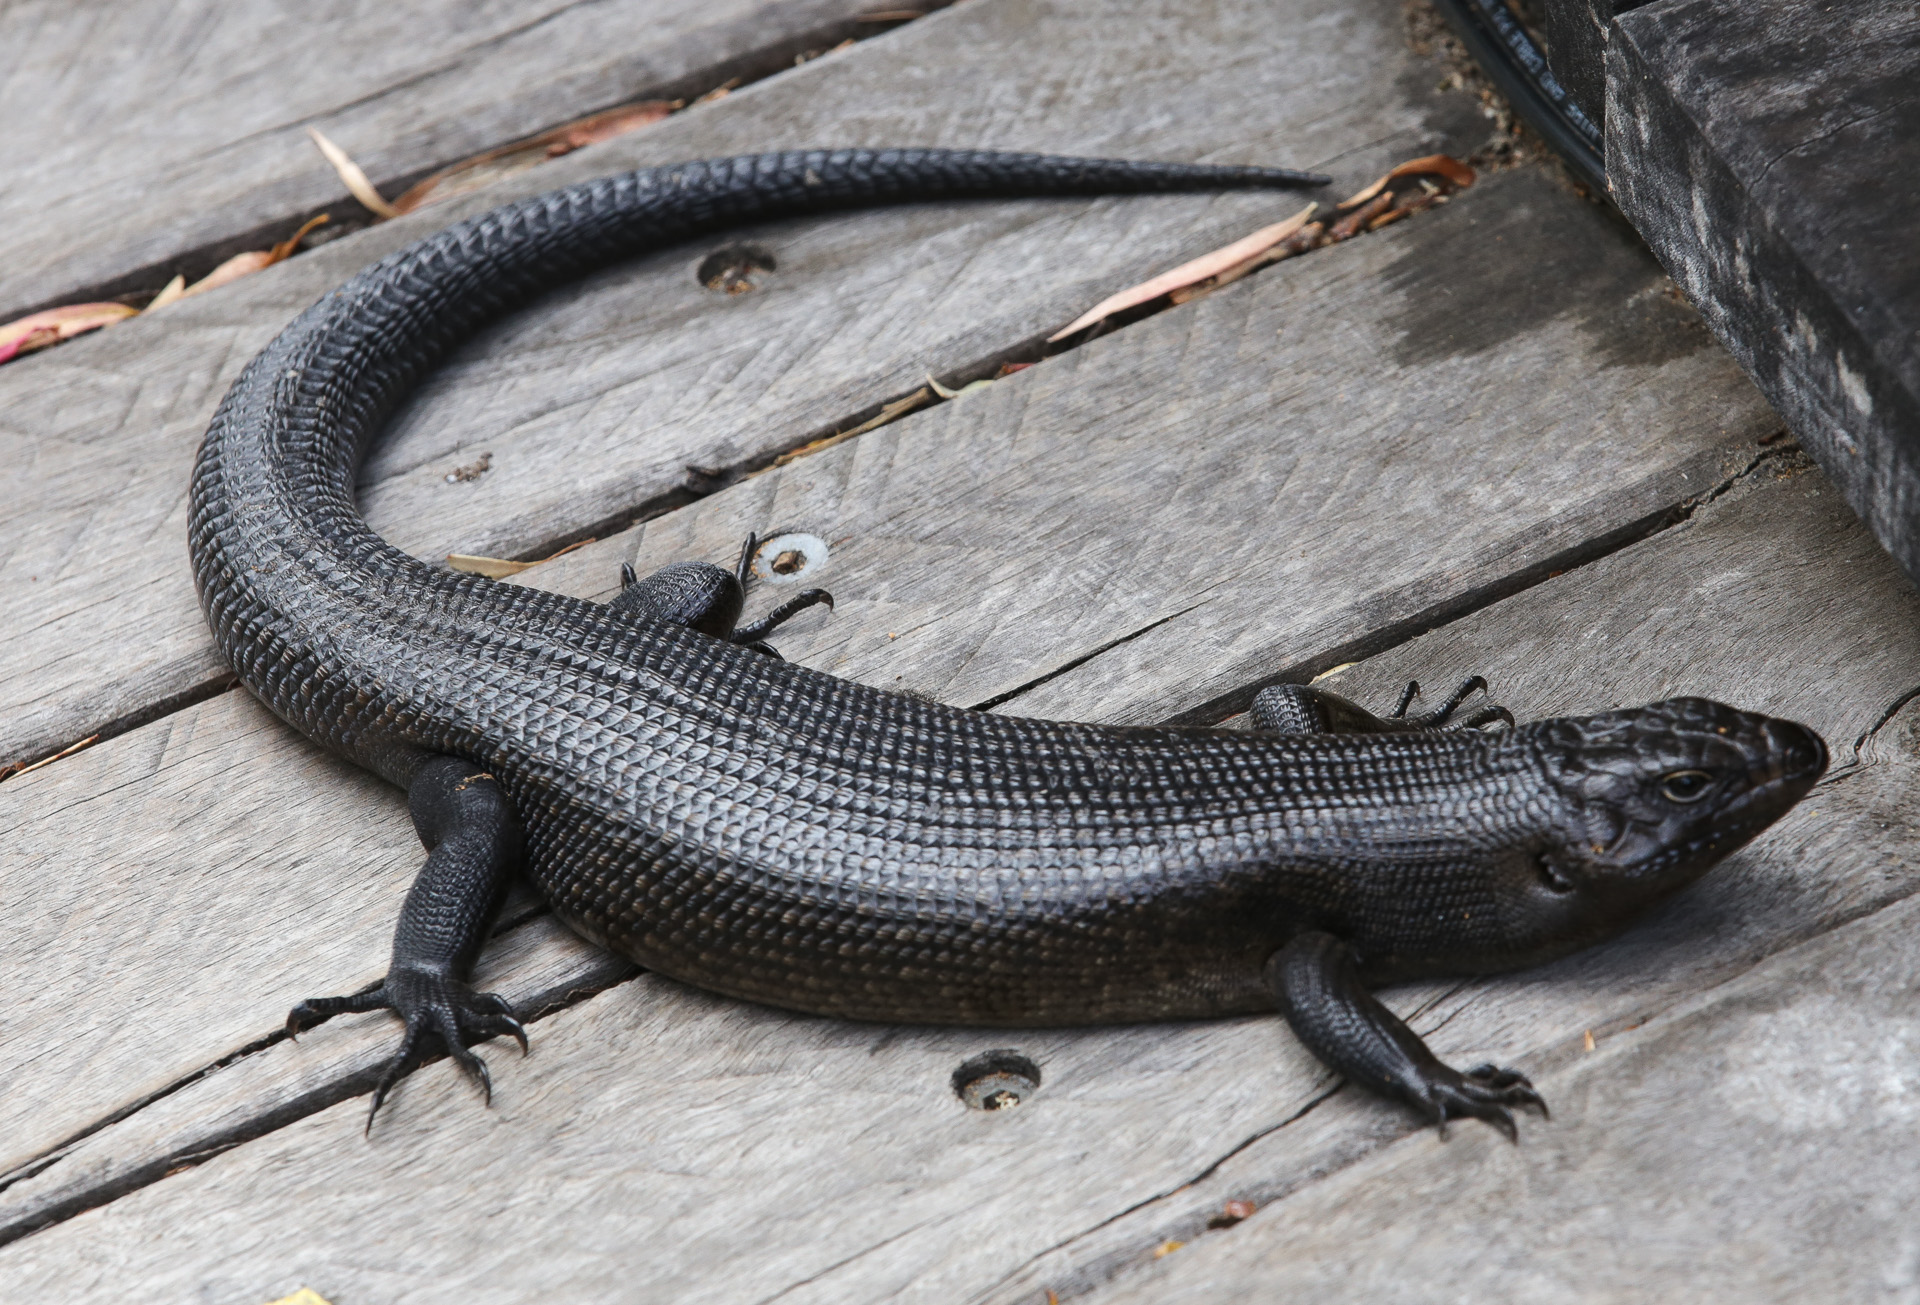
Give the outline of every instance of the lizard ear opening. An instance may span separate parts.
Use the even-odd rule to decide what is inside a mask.
[[[1573,892],[1576,887],[1575,882],[1556,865],[1549,853],[1541,852],[1535,856],[1536,871],[1543,885],[1550,891],[1556,894],[1565,894]]]

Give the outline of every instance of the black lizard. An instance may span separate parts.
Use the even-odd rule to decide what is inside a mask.
[[[1472,1114],[1514,1131],[1509,1107],[1540,1101],[1521,1075],[1488,1067],[1462,1074],[1442,1064],[1366,988],[1395,979],[1525,966],[1601,939],[1747,841],[1807,792],[1827,763],[1811,730],[1697,699],[1485,733],[1373,716],[1313,689],[1270,689],[1255,705],[1262,732],[1109,728],[974,713],[852,684],[763,655],[770,620],[740,631],[741,584],[729,571],[687,563],[630,585],[608,606],[435,569],[391,548],[367,529],[354,504],[354,469],[395,404],[434,362],[483,323],[582,271],[730,224],[839,207],[965,196],[1093,194],[1318,182],[1296,173],[915,150],[800,152],[663,167],[581,184],[481,214],[387,258],[319,301],[247,367],[214,417],[192,480],[190,539],[198,592],[219,645],[245,684],[298,730],[406,788],[429,857],[403,908],[386,983],[374,993],[304,1002],[289,1022],[387,1006],[407,1024],[373,1105],[432,1038],[485,1081],[467,1041],[522,1030],[503,1001],[464,984],[505,881],[522,865],[565,922],[656,971],[741,998],[858,1019],[1040,1026],[1279,1011],[1327,1064],[1438,1119]]]

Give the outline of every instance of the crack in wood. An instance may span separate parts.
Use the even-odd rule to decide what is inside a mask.
[[[324,212],[334,217],[320,243],[328,243],[373,224],[376,218],[351,197],[342,196],[259,222],[247,230],[187,248],[110,277],[0,309],[1,322],[65,304],[96,301],[146,302],[177,274],[194,283],[234,254],[269,247]],[[719,88],[736,90],[774,77],[828,48],[850,41],[865,42],[887,34],[915,19],[880,24],[855,15],[825,23],[625,93],[615,102],[591,102],[535,129],[495,143],[496,147],[533,137],[579,119],[629,104],[655,100],[686,100],[680,112],[698,105],[701,97]],[[224,142],[226,150],[254,138],[328,120],[348,110],[373,103],[409,87],[449,75],[477,51],[508,42],[578,6],[570,4],[454,52],[447,61],[352,100]],[[463,150],[459,157],[438,157],[431,162],[370,179],[384,195],[396,195],[430,176],[485,151]],[[926,0],[916,18],[949,6],[954,0]]]
[[[371,1093],[385,1069],[382,1059],[333,1078],[230,1127],[207,1135],[191,1148],[163,1151],[92,1186],[87,1186],[0,1225],[1,1247],[195,1167],[230,1150],[288,1126],[350,1098]],[[0,1191],[45,1173],[67,1157],[80,1142],[228,1068],[292,1039],[284,1028],[272,1032],[106,1116],[74,1134],[49,1151],[0,1178]],[[525,1008],[520,1018],[530,1025],[637,978],[644,971],[627,964],[624,974],[607,982],[594,979],[567,982]],[[403,1075],[403,1080],[446,1058],[445,1050],[420,1057]],[[547,914],[541,909],[526,919]]]
[[[1799,453],[1791,444],[1765,447],[1748,462],[1703,492],[1677,501],[1486,584],[1463,591],[1409,617],[1383,625],[1355,639],[1302,660],[1274,674],[1180,712],[1163,722],[1172,726],[1213,725],[1248,709],[1253,696],[1268,685],[1283,683],[1305,684],[1336,667],[1370,659],[1416,638],[1459,621],[1547,581],[1593,563],[1690,520],[1700,510],[1775,463],[1784,463]]]

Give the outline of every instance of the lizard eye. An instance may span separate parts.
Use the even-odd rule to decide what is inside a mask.
[[[1694,769],[1671,772],[1662,777],[1661,790],[1665,797],[1676,803],[1692,803],[1706,796],[1713,786],[1713,777],[1709,772]]]

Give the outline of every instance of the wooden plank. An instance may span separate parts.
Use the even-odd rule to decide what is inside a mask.
[[[1429,988],[1390,998],[1398,1010],[1423,1004],[1447,1054],[1544,1070],[1556,1124],[1523,1126],[1522,1150],[1550,1137],[1575,1106],[1554,1094],[1552,1072],[1580,1057],[1584,1030],[1603,1039],[1636,1026],[1681,997],[1723,981],[1777,950],[1884,907],[1920,888],[1912,787],[1920,778],[1920,661],[1907,634],[1920,616],[1920,600],[1818,472],[1781,475],[1771,468],[1701,510],[1687,523],[1333,675],[1323,683],[1362,702],[1391,702],[1410,678],[1446,690],[1470,673],[1484,673],[1520,718],[1604,710],[1689,691],[1806,721],[1822,731],[1834,749],[1834,771],[1812,800],[1660,913],[1615,942],[1540,969],[1471,984],[1437,997]],[[1086,1233],[1022,1268],[983,1300],[1034,1305],[1050,1287],[1064,1298],[1154,1262],[1156,1247],[1206,1238],[1228,1202],[1276,1203],[1362,1152],[1372,1103],[1344,1091],[1313,1114],[1193,1172],[1204,1177]],[[1610,1128],[1607,1102],[1590,1106],[1596,1126]]]
[[[1414,299],[1392,279],[1413,258],[1444,257],[1473,295],[1506,244],[1543,225],[1557,246],[1592,237],[1590,209],[1537,179],[1514,174],[1480,191],[1483,220],[1463,201],[1423,220],[1474,237],[1437,246],[1413,223],[1242,283],[955,402],[745,482],[639,530],[527,573],[541,585],[605,594],[625,559],[647,569],[684,556],[731,557],[747,529],[798,523],[832,544],[827,575],[844,602],[832,620],[810,617],[786,651],[836,673],[970,703],[1005,695],[1193,603],[1194,567],[1207,567],[1204,595],[1268,648],[1330,647],[1415,615],[1441,594],[1473,594],[1624,523],[1669,510],[1749,460],[1769,417],[1725,359],[1708,349],[1612,370],[1569,403],[1558,379],[1592,374],[1615,312],[1629,311],[1639,284],[1593,289],[1535,332],[1491,342],[1475,357],[1506,380],[1496,392],[1439,343],[1425,362],[1366,332],[1412,318]],[[336,849],[325,832],[379,788],[358,775],[343,784],[261,715],[222,699],[0,788],[16,834],[13,886],[34,932],[18,951],[22,979],[49,964],[63,973],[0,1059],[32,1064],[40,1089],[0,1095],[0,1132],[11,1139],[10,1167],[47,1153],[88,1122],[182,1079],[270,1029],[304,973],[351,985],[377,975],[391,912],[418,857],[404,828],[385,824]],[[1242,551],[1242,523],[1269,513],[1276,483],[1300,486],[1300,505],[1288,513],[1300,540],[1332,556],[1365,554],[1393,485],[1370,497],[1326,490],[1368,464],[1445,495],[1463,446],[1444,436],[1478,408],[1493,448],[1541,419],[1555,458],[1507,458],[1496,530],[1441,511],[1404,525],[1369,586],[1286,557],[1290,611],[1272,612],[1273,562]],[[146,971],[122,968],[112,989],[96,979],[122,930],[115,910],[197,922],[252,876],[251,813],[293,804],[286,858],[257,892],[346,893],[340,909],[302,916],[304,929],[354,935],[301,965],[264,918],[249,947],[216,964],[231,930],[209,931],[195,960],[176,942]],[[43,877],[65,896],[92,891],[87,866],[147,863],[216,812],[226,835],[196,840],[195,856],[103,916],[98,933],[63,935],[64,912],[31,907]],[[104,1048],[62,1024],[69,1006],[158,1000],[177,971],[201,994]],[[1090,718],[1132,717],[1192,688],[1185,661],[1169,660],[1162,681],[1139,676],[1081,706]],[[1273,374],[1288,375],[1301,434],[1281,446],[1267,425]],[[273,997],[207,1022],[194,1002],[231,1000],[241,966],[262,970],[244,983]],[[175,768],[140,760],[166,756],[176,729],[192,742]],[[135,1060],[126,1074],[92,1064],[94,1053]],[[1156,511],[1157,540],[1144,548],[1134,532]],[[1477,340],[1489,329],[1458,313],[1455,326]],[[1189,613],[1196,640],[1220,627]],[[1711,421],[1745,419],[1746,431],[1717,432]],[[1276,335],[1310,316],[1316,329]],[[65,1085],[89,1066],[85,1092]],[[1618,412],[1619,388],[1640,411]]]
[[[1332,1207],[1315,1180],[1344,1168],[1363,1177],[1440,1147],[1390,1109],[1337,1092],[1273,1019],[1069,1032],[1005,1033],[856,1026],[752,1008],[644,976],[543,1022],[534,1059],[500,1074],[496,1110],[480,1111],[443,1063],[407,1085],[370,1146],[359,1141],[360,1103],[349,1101],[0,1251],[0,1270],[25,1300],[104,1301],[136,1285],[153,1296],[270,1299],[305,1284],[331,1299],[506,1301],[538,1294],[597,1299],[641,1280],[662,1297],[1031,1301],[1084,1294],[1121,1269],[1149,1266],[1167,1240],[1198,1241],[1228,1199]],[[1632,1145],[1648,1114],[1631,1074],[1570,1073],[1587,1028],[1608,1048],[1629,1029],[1750,966],[1758,953],[1873,910],[1920,887],[1911,787],[1920,774],[1920,703],[1909,703],[1810,804],[1648,924],[1619,942],[1529,974],[1391,993],[1444,1054],[1520,1061],[1557,1091],[1555,1123],[1529,1125],[1517,1158],[1542,1157],[1529,1197],[1571,1203],[1587,1195],[1555,1175],[1567,1156]],[[1546,640],[1546,612],[1624,575],[1702,576],[1730,556],[1803,580],[1778,606],[1715,600],[1619,631],[1604,660],[1579,644],[1541,645],[1537,680],[1517,675],[1508,698],[1522,708],[1563,681],[1567,662],[1589,668],[1588,705],[1643,699],[1660,688],[1657,649],[1700,665],[1700,690],[1799,703],[1805,681],[1761,684],[1737,657],[1698,654],[1789,641],[1838,680],[1920,684],[1920,656],[1896,637],[1914,615],[1903,579],[1863,540],[1839,515],[1813,473],[1761,481],[1702,510],[1690,524],[1495,606],[1464,623]],[[1015,1111],[966,1111],[946,1080],[964,1056],[1011,1044],[1042,1063],[1041,1092]],[[1461,1126],[1430,1182],[1459,1181],[1492,1133]],[[1455,1240],[1467,1245],[1513,1213],[1481,1203]],[[1661,1094],[1700,1090],[1697,1065]],[[1263,1240],[1255,1264],[1293,1263]],[[1374,1231],[1419,1222],[1374,1218]]]
[[[1920,8],[1856,0],[1820,5],[1662,0],[1621,17],[1608,52],[1608,169],[1617,200],[1704,316],[1909,575],[1920,579],[1920,258],[1911,234],[1912,173],[1920,163]]]
[[[1244,285],[880,430],[539,568],[540,584],[588,597],[611,597],[621,561],[645,570],[682,558],[730,559],[746,531],[805,530],[832,544],[828,568],[807,579],[833,588],[841,606],[778,640],[784,651],[822,669],[968,706],[1000,702],[1021,715],[1147,722],[1221,718],[1263,681],[1309,675],[1515,584],[1715,491],[1758,457],[1778,421],[1661,288],[1664,282],[1618,224],[1531,171],[1498,177],[1426,221],[1280,268]]]
[[[604,590],[623,557],[651,566],[683,556],[728,556],[745,530],[778,522],[819,530],[835,550],[821,579],[841,590],[840,612],[783,640],[791,654],[883,684],[934,690],[955,698],[1053,668],[1057,641],[1092,650],[1111,640],[1113,616],[1155,597],[1145,580],[1132,592],[1071,583],[1082,563],[1066,546],[1062,522],[1080,521],[1086,558],[1127,539],[1143,507],[1167,496],[1163,476],[1189,463],[1188,450],[1208,446],[1242,473],[1212,481],[1205,492],[1227,496],[1215,508],[1164,528],[1159,549],[1167,567],[1207,553],[1228,559],[1241,531],[1222,518],[1256,519],[1271,499],[1273,478],[1259,462],[1273,437],[1258,419],[1184,432],[1177,443],[1166,436],[1168,418],[1199,405],[1180,380],[1209,356],[1208,341],[1271,339],[1277,322],[1298,322],[1301,300],[1323,305],[1319,329],[1275,345],[1276,353],[1218,348],[1214,355],[1241,359],[1241,371],[1205,369],[1206,396],[1231,408],[1240,392],[1262,393],[1273,371],[1309,379],[1325,366],[1320,332],[1329,333],[1339,379],[1391,413],[1431,404],[1442,422],[1463,424],[1449,390],[1471,383],[1481,405],[1495,404],[1480,376],[1443,350],[1424,364],[1343,334],[1330,323],[1404,320],[1407,301],[1381,279],[1418,236],[1412,228],[1292,265],[1102,341],[1048,366],[1029,370],[974,396],[761,476],[647,526],[527,573],[549,587]],[[199,1013],[206,1003],[231,1002],[235,988],[314,982],[317,965],[306,957],[290,972],[285,957],[302,954],[265,926],[236,943],[216,962],[178,968],[173,957],[155,957],[151,969],[121,965],[110,988],[99,984],[100,965],[86,947],[64,948],[65,993],[86,992],[90,1005],[139,1007],[147,1018],[127,1021],[114,1053],[138,1060],[141,1092],[118,1086],[135,1075],[103,1068],[87,1080],[102,1085],[88,1108],[114,1110],[159,1084],[173,1083],[247,1038],[239,1026],[220,1041],[206,1036]],[[329,821],[354,823],[351,813],[298,795],[315,786],[294,776],[295,790],[259,787],[252,777],[286,768],[237,735],[207,752],[194,774],[174,777],[166,801],[138,799],[154,811],[195,813],[218,801],[232,821],[294,801],[316,807],[300,819],[315,832],[306,853],[303,928],[358,931],[335,985],[372,976],[383,952],[386,923],[312,901],[319,885],[377,874],[389,913],[411,869],[410,839],[396,829],[375,871],[331,858],[364,854],[334,847],[323,831]],[[270,1057],[253,1067],[262,1077],[202,1106],[194,1087],[169,1098],[168,1116],[113,1125],[70,1153],[80,1178],[69,1180],[61,1164],[10,1190],[4,1216],[19,1221],[92,1185],[123,1183],[200,1149],[205,1133],[231,1132],[251,1092],[265,1114],[293,1095],[312,1102],[321,1090],[290,1067],[299,1091],[281,1086]],[[1579,534],[1592,513],[1565,483],[1606,501],[1623,449],[1566,425],[1545,432],[1568,462],[1510,457],[1506,477],[1514,499],[1500,528],[1523,540],[1541,536],[1543,520]],[[130,825],[113,796],[88,801],[81,828],[36,820],[17,845],[27,883],[43,875],[69,881],[83,878],[75,866],[131,858],[88,848]],[[1720,448],[1676,395],[1677,427],[1652,413],[1622,428],[1646,430],[1648,446],[1623,450],[1642,465],[1630,477],[1648,477],[1667,466],[1663,505],[1691,493],[1688,468],[1703,459],[1712,466]],[[1548,377],[1593,372],[1593,341],[1575,328],[1561,331],[1563,350],[1537,355],[1528,341],[1498,341],[1475,354],[1521,393],[1550,387]],[[1379,522],[1376,498],[1321,494],[1305,496],[1294,518],[1330,557],[1359,548]],[[1303,1059],[1298,1090],[1268,1097],[1264,1086],[1219,1118],[1242,1138],[1274,1127],[1315,1099],[1317,1078]],[[1445,482],[1460,461],[1458,446],[1416,427],[1412,437],[1393,427],[1387,447],[1419,477]],[[1337,466],[1382,461],[1379,430],[1349,416],[1312,449],[1315,456]],[[1457,525],[1438,512],[1420,530],[1412,520],[1400,528],[1403,574],[1414,574],[1451,548]],[[164,913],[192,918],[215,912],[230,887],[195,861],[188,864]],[[64,762],[1,792],[33,813],[57,805],[27,786],[43,777],[89,797],[109,784]],[[1352,586],[1345,575],[1301,570],[1291,588],[1306,619],[1332,609]],[[1622,367],[1643,395],[1660,376],[1684,378],[1683,390],[1707,387],[1713,372],[1689,370],[1687,360],[1714,356],[1696,349],[1651,367]],[[1217,1153],[1202,1147],[1138,1175],[1129,1199],[1146,1200]],[[35,1052],[30,1072],[50,1084],[72,1080],[64,1064],[87,1050],[67,1043],[42,1052],[33,1038],[12,1038],[5,1045]],[[1892,635],[1865,641],[1855,663],[1900,679],[1905,643]],[[1429,220],[1473,224],[1481,259],[1498,262],[1508,229],[1480,223],[1462,203]],[[1481,193],[1520,198],[1491,208],[1527,226],[1542,221],[1541,209],[1523,202],[1534,182],[1517,176]],[[1466,563],[1457,581],[1469,593],[1499,577],[1508,553],[1495,543]],[[1264,577],[1223,566],[1217,585],[1221,605],[1257,603]],[[1261,1067],[1247,1081],[1265,1086],[1276,1040],[1267,1022],[1254,1022],[1237,1035]],[[1359,1114],[1360,1133],[1337,1129],[1315,1144],[1338,1156],[1378,1134],[1377,1117]],[[6,1121],[36,1157],[73,1130],[36,1137],[42,1117],[29,1113]],[[247,1008],[254,1037],[269,1027],[286,1001],[264,998]],[[1286,612],[1262,611],[1275,645],[1304,636]],[[95,766],[145,743],[157,724],[97,750]],[[182,975],[194,994],[175,1015],[154,1000]],[[1185,664],[1170,661],[1165,684],[1140,682],[1142,695],[1180,693]],[[1126,716],[1140,708],[1117,692],[1096,704],[1099,715]],[[1869,610],[1904,630],[1910,615],[1878,599]],[[1604,321],[1607,301],[1596,293],[1573,316]],[[1026,557],[1038,542],[1056,573],[1036,575]],[[1348,593],[1357,610],[1379,618],[1385,600]],[[176,830],[145,831],[133,823],[135,836],[152,844],[181,837]],[[1456,259],[1456,277],[1472,285],[1471,259]],[[1372,578],[1389,595],[1403,587],[1388,574]],[[1310,467],[1292,473],[1303,484],[1328,473]],[[1259,492],[1256,502],[1231,497],[1241,483]],[[1047,1235],[1077,1232],[1078,1224],[1054,1223]],[[1216,1059],[1242,1054],[1209,1042]],[[838,504],[834,514],[814,514],[808,505]],[[216,857],[241,858],[240,849],[211,849]],[[1017,1241],[1014,1263],[1035,1250]],[[1838,556],[1828,540],[1812,556]],[[1838,587],[1822,575],[1814,592]],[[1723,388],[1733,374],[1720,362]],[[1004,656],[1012,672],[992,668]],[[1743,620],[1738,609],[1717,619]]]
[[[27,582],[0,593],[0,666],[6,666],[0,762],[40,755],[204,689],[219,668],[197,612],[183,557],[185,479],[206,420],[236,371],[293,314],[358,267],[441,224],[503,199],[638,164],[795,145],[920,143],[1328,165],[1355,186],[1396,160],[1440,149],[1467,155],[1487,134],[1473,99],[1433,90],[1428,66],[1405,47],[1395,0],[1307,0],[1195,10],[1166,0],[1125,7],[1125,19],[1082,5],[976,0],[631,136],[579,152],[478,195],[359,233],[221,291],[0,369],[0,449],[11,455],[23,508],[0,527],[0,559]],[[1107,293],[1293,211],[1297,198],[1238,194],[1083,203],[936,206],[769,228],[751,235],[779,257],[767,290],[733,298],[702,289],[691,272],[712,245],[673,251],[571,288],[477,342],[419,396],[370,473],[365,500],[374,525],[417,552],[536,556],[653,503],[710,486],[687,469],[751,465],[924,383],[928,371],[951,377],[1037,339]],[[446,480],[485,453],[492,469],[475,480]]]
[[[1920,1032],[1912,995],[1920,985],[1920,903],[1910,901],[1802,946],[1636,1030],[1618,1034],[1545,1076],[1543,1086],[1557,1105],[1556,1121],[1514,1148],[1485,1130],[1464,1130],[1446,1147],[1426,1137],[1409,1139],[1094,1298],[1106,1305],[1336,1297],[1393,1300],[1726,1301],[1898,1299],[1913,1288],[1920,1251],[1911,1220],[1920,1192],[1911,1153],[1920,1102],[1913,1065]]]
[[[1535,0],[1550,68],[1583,113],[1595,124],[1604,124],[1605,102],[1605,53],[1614,18],[1643,4],[1648,0]]]
[[[433,169],[605,107],[645,97],[692,98],[740,75],[756,76],[790,64],[799,49],[825,49],[861,29],[854,16],[878,7],[861,0],[605,0],[590,4],[529,0],[393,5],[364,0],[249,0],[244,4],[142,0],[105,7],[58,0],[22,0],[0,9],[0,108],[10,128],[0,147],[0,173],[10,181],[0,201],[0,321],[48,303],[159,289],[177,271],[196,278],[236,251],[267,246],[323,207],[344,221],[368,217],[311,145],[305,129],[317,127],[349,151],[389,197]]]

